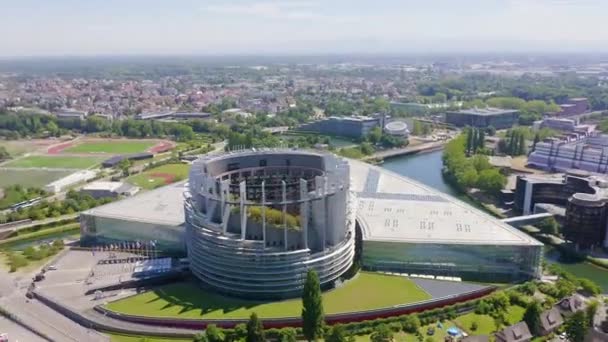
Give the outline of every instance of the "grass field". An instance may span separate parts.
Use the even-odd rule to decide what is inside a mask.
[[[143,336],[127,335],[111,333],[106,333],[110,338],[110,342],[143,342],[141,341],[150,342],[190,342],[194,340],[191,338],[174,338],[176,339],[171,338],[161,337],[147,336]]]
[[[70,174],[70,171],[48,170],[43,170],[29,169],[27,170],[0,170],[0,187],[5,187],[18,184],[27,187],[37,187],[41,188],[45,185]]]
[[[4,165],[5,167],[24,168],[44,168],[75,169],[85,169],[93,166],[101,162],[104,158],[92,157],[84,157],[62,156],[30,156],[12,161]]]
[[[442,328],[438,327],[436,323],[435,323],[420,327],[419,332],[425,340],[430,337],[433,341],[442,342],[448,334],[446,330],[455,325],[451,321],[446,321],[442,323]],[[393,342],[419,342],[417,335],[406,333],[402,331],[393,334]],[[358,335],[354,337],[356,342],[370,342],[370,335]],[[434,334],[431,336],[427,334],[428,329],[432,327],[435,331]]]
[[[96,153],[119,154],[130,154],[144,152],[158,143],[154,141],[141,141],[119,140],[113,141],[87,141],[79,143],[64,150],[63,152],[72,153]]]
[[[164,286],[148,292],[111,303],[106,306],[110,309],[122,313],[161,317],[202,318],[248,318],[251,313],[256,312],[261,318],[297,316],[301,315],[301,299],[296,299],[274,302],[263,302],[249,301],[224,296],[202,289],[194,283],[180,283]],[[361,272],[358,277],[348,282],[341,287],[323,294],[324,306],[326,314],[357,311],[420,301],[431,297],[408,278],[373,273]]]
[[[0,141],[0,146],[4,147],[9,153],[12,157],[19,156],[23,154],[32,152],[43,149],[45,144],[42,144],[40,140],[12,140],[10,141]]]
[[[186,179],[191,165],[179,163],[181,164],[168,164],[160,166],[132,176],[127,179],[128,182],[144,189],[152,189],[181,180]]]
[[[490,334],[497,330],[493,319],[490,315],[481,315],[473,313],[469,313],[458,317],[454,320],[461,328],[466,330],[470,334]],[[525,308],[513,305],[508,308],[506,319],[508,324],[511,325],[520,322],[523,318]],[[477,322],[478,328],[474,331],[471,330],[471,325],[473,322]]]

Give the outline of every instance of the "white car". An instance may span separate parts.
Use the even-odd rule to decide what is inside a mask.
[[[562,332],[559,336],[559,337],[561,340],[565,340],[567,336],[565,332]]]
[[[57,267],[55,265],[52,265],[48,266],[47,270],[57,270]]]
[[[4,333],[0,333],[0,342],[9,342],[8,335],[9,334]]]

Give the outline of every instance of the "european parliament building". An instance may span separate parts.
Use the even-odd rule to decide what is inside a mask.
[[[222,292],[256,298],[285,298],[300,295],[307,269],[316,269],[323,287],[331,287],[349,270],[356,257],[365,269],[407,274],[460,277],[465,280],[518,281],[538,277],[540,272],[542,244],[511,226],[454,198],[407,178],[370,164],[341,158],[327,152],[289,149],[262,149],[237,151],[202,157],[193,163],[188,182],[171,185],[87,211],[81,217],[82,244],[92,245],[128,240],[156,240],[163,253],[181,254],[188,257],[192,274],[207,286]]]

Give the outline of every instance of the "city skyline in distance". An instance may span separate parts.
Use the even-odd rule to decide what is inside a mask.
[[[608,52],[608,27],[604,26],[602,17],[608,8],[608,2],[597,0],[467,0],[456,2],[445,0],[420,1],[416,0],[351,1],[337,0],[332,1],[300,0],[272,1],[265,0],[207,1],[181,0],[170,2],[155,0],[104,1],[94,0],[85,2],[66,0],[48,2],[25,0],[4,5],[7,15],[0,24],[0,57],[152,55],[288,55],[311,54],[405,54],[479,53]]]

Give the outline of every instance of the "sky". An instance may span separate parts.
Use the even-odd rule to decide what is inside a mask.
[[[279,0],[0,0],[0,56],[85,56],[108,55],[272,55],[364,53],[368,54],[423,53],[562,52],[608,51],[608,0]]]

